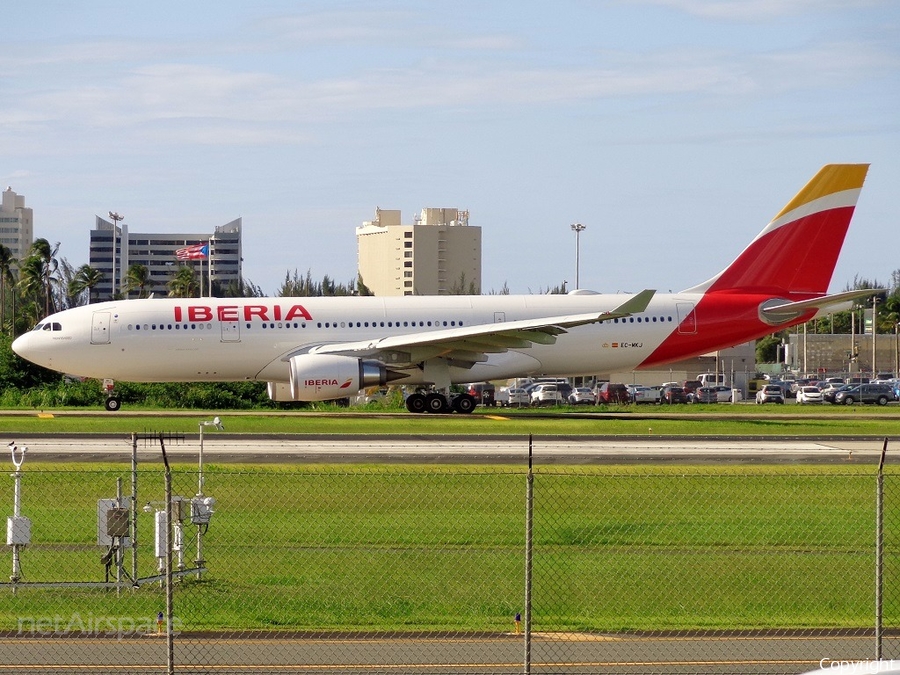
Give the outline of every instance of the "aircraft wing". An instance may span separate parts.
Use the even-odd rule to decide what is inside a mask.
[[[469,366],[486,359],[487,354],[529,347],[533,344],[554,344],[557,336],[576,326],[625,317],[645,311],[656,290],[644,290],[609,312],[554,316],[411,333],[366,341],[334,343],[313,347],[307,351],[314,354],[337,354],[380,359],[389,364],[399,366],[414,364],[429,358],[442,357],[452,361],[454,365]]]
[[[885,289],[860,289],[807,300],[792,302],[787,302],[775,305],[762,307],[760,311],[764,318],[773,321],[778,322],[792,319],[809,310],[821,310],[829,307],[833,311],[841,311],[848,308],[849,303],[856,299],[885,292]]]

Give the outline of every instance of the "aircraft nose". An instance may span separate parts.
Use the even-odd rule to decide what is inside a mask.
[[[12,350],[20,357],[33,362],[35,357],[34,342],[31,333],[25,333],[14,340],[11,346]]]

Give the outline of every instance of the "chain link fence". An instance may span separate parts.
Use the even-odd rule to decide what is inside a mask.
[[[174,466],[169,476],[172,501],[166,498],[166,471],[113,466],[31,467],[0,485],[0,505],[13,504],[19,482],[20,514],[7,519],[7,538],[28,543],[6,547],[3,559],[11,575],[0,587],[0,671],[238,673],[253,672],[682,673],[800,673],[834,661],[900,657],[900,568],[900,480],[889,470],[884,478],[883,581],[876,581],[876,517],[879,481],[874,466],[845,466],[648,466],[512,467],[434,466],[207,466],[201,479],[195,467]],[[166,584],[166,558],[170,555],[171,585]]]

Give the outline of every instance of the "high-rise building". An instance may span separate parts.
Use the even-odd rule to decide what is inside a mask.
[[[2,204],[0,204],[0,243],[11,251],[12,257],[17,260],[21,259],[28,255],[31,246],[33,242],[33,212],[31,208],[25,207],[25,198],[8,187],[2,194]]]
[[[103,279],[95,291],[96,297],[105,300],[123,293],[128,267],[137,264],[145,265],[149,271],[151,285],[145,290],[161,295],[167,295],[167,285],[181,265],[192,265],[202,281],[202,295],[212,295],[211,290],[222,289],[232,283],[240,283],[242,276],[241,217],[215,228],[213,233],[177,233],[173,234],[129,232],[128,225],[119,224],[120,216],[110,213],[112,222],[96,215],[95,227],[90,234],[90,266],[103,272]],[[177,260],[176,250],[196,245],[208,245],[208,258],[183,261]],[[132,291],[127,296],[136,297],[138,291]],[[115,277],[115,289],[112,282]]]
[[[455,208],[424,208],[412,225],[401,225],[400,210],[384,210],[377,207],[374,221],[364,221],[356,230],[358,250],[358,270],[364,284],[377,296],[472,294],[479,294],[481,290],[481,227],[469,226],[469,213]]]

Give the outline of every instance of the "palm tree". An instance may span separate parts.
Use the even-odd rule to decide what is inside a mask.
[[[27,282],[25,286],[32,287],[32,292],[36,292],[35,284],[39,281],[43,291],[44,317],[55,311],[52,296],[52,286],[57,280],[55,275],[59,266],[56,256],[59,246],[59,242],[52,247],[45,238],[37,238],[30,247],[30,254],[23,265],[23,274],[27,266],[30,276],[35,277]],[[20,278],[20,285],[24,280]]]
[[[15,285],[15,280],[12,271],[12,266],[15,260],[10,249],[0,244],[0,330],[5,330],[6,320],[6,289],[8,285]]]
[[[125,285],[124,289],[126,293],[134,290],[138,290],[138,298],[147,298],[147,289],[154,284],[147,266],[140,264],[133,264],[128,268],[125,279]]]
[[[178,297],[182,298],[195,297],[199,295],[199,286],[195,277],[194,269],[189,266],[180,266],[171,280],[167,282],[169,297]]]
[[[22,298],[26,317],[34,323],[44,316],[41,309],[45,306],[44,295],[44,268],[43,261],[37,255],[30,255],[20,262],[19,279],[17,284]]]
[[[69,294],[74,297],[78,297],[87,291],[87,304],[91,304],[94,299],[94,290],[99,284],[103,277],[103,272],[84,263],[76,272],[68,286]]]

